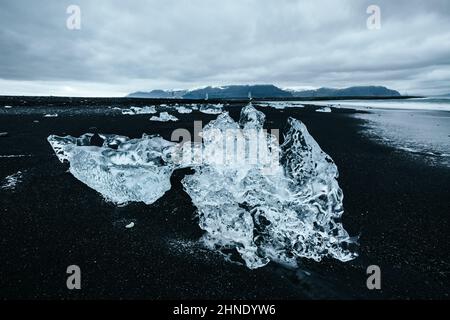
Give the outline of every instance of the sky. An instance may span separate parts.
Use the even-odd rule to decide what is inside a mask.
[[[306,89],[324,87],[340,88],[357,85],[383,85],[406,94],[432,95],[450,93],[450,0],[369,0],[169,0],[0,0],[0,95],[123,96],[130,92],[157,89],[189,89],[211,85],[216,86],[231,84],[274,84],[283,88]],[[375,4],[380,10],[379,29],[368,28],[367,20],[374,21],[366,8]],[[79,20],[74,20],[73,11],[67,13],[67,8],[74,4],[80,8]],[[67,28],[68,18],[70,22],[80,21],[80,29]]]

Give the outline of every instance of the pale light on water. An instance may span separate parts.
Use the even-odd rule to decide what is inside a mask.
[[[408,152],[412,155],[419,157],[431,164],[442,164],[446,166],[450,166],[450,112],[444,111],[414,110],[388,110],[378,109],[368,113],[364,113],[356,114],[355,117],[367,120],[365,133],[370,137],[400,150]]]
[[[450,98],[442,97],[435,98],[432,97],[428,98],[417,98],[400,100],[402,99],[360,100],[336,100],[314,101],[303,101],[304,104],[312,104],[320,106],[331,106],[345,108],[349,108],[361,110],[365,110],[373,108],[382,109],[396,109],[421,110],[450,111]]]

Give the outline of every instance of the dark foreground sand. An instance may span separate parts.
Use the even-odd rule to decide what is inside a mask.
[[[99,132],[139,137],[144,133],[159,133],[168,140],[174,128],[193,128],[193,119],[208,121],[217,117],[196,112],[189,114],[175,114],[182,121],[173,123],[149,122],[150,115],[133,116],[111,115],[61,115],[57,118],[45,118],[37,114],[13,115],[6,112],[0,113],[0,132],[7,131],[10,136],[0,138],[0,155],[31,155],[23,158],[0,158],[0,179],[21,170],[25,175],[15,190],[0,190],[0,298],[59,298],[189,299],[202,298],[256,299],[351,298],[448,298],[450,269],[449,246],[450,171],[447,167],[430,166],[401,152],[369,141],[360,133],[362,121],[351,116],[352,111],[335,109],[333,113],[318,113],[311,107],[285,110],[262,109],[267,116],[267,127],[283,129],[288,115],[302,120],[323,149],[335,160],[340,172],[339,182],[345,196],[344,227],[353,235],[360,234],[359,259],[346,263],[330,260],[319,262],[303,261],[302,270],[288,270],[274,264],[254,271],[225,261],[221,256],[197,246],[195,242],[201,235],[190,199],[182,189],[180,181],[189,170],[178,170],[172,178],[172,190],[152,205],[134,204],[119,208],[105,202],[100,195],[75,179],[57,159],[46,139],[51,134],[78,136],[97,128]],[[372,264],[380,265],[382,273],[382,290],[374,292],[366,288],[366,267]],[[73,264],[79,265],[82,271],[82,291],[69,291],[66,287],[66,267]],[[232,117],[238,119],[240,108],[238,103],[228,108]],[[123,227],[133,220],[137,225],[129,231]],[[115,100],[113,105],[130,104],[129,100]],[[99,101],[89,101],[89,105],[99,105]],[[44,100],[41,105],[51,103]]]

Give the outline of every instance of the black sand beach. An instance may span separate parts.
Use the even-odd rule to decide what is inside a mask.
[[[87,132],[113,133],[138,138],[144,133],[159,134],[169,141],[173,128],[193,129],[193,120],[203,120],[204,124],[217,117],[195,111],[190,114],[171,113],[180,118],[178,122],[150,122],[150,115],[128,116],[113,112],[106,107],[155,104],[146,100],[120,99],[43,99],[1,98],[0,103],[0,132],[8,132],[8,136],[0,138],[0,180],[19,171],[23,173],[22,181],[12,190],[0,189],[0,299],[54,299],[109,299],[318,299],[449,298],[450,250],[449,216],[450,200],[450,168],[442,166],[431,166],[404,152],[371,141],[362,134],[364,121],[353,116],[356,111],[333,108],[333,113],[318,113],[313,106],[280,110],[267,107],[259,107],[267,116],[266,127],[283,129],[289,116],[300,119],[325,152],[333,158],[340,172],[339,183],[344,193],[345,212],[343,218],[344,227],[352,235],[360,235],[359,258],[346,264],[332,259],[319,262],[303,260],[301,270],[289,270],[273,263],[255,271],[225,261],[222,256],[202,248],[196,242],[202,233],[196,221],[194,208],[188,195],[183,191],[180,181],[189,170],[178,170],[172,177],[172,189],[152,205],[136,204],[118,207],[104,201],[101,195],[74,178],[58,160],[46,139],[50,134],[78,136]],[[382,291],[369,291],[366,286],[366,267],[374,264],[380,266],[382,274]],[[74,264],[80,266],[82,273],[82,290],[70,291],[66,288],[66,267]],[[236,102],[225,108],[234,119],[238,119],[242,103]],[[60,115],[55,118],[44,118],[43,113],[50,113],[53,107]],[[88,114],[71,112],[84,108],[99,110]],[[134,229],[124,229],[129,222],[135,222]],[[13,109],[4,109],[3,105],[12,105]],[[7,155],[23,155],[23,157],[3,157]]]

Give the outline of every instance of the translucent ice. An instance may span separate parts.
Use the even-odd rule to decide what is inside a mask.
[[[132,107],[128,109],[125,109],[121,110],[122,114],[127,115],[131,115],[150,114],[154,114],[157,112],[155,106],[146,106],[142,107]]]
[[[9,190],[14,190],[18,184],[22,181],[23,177],[23,172],[19,171],[14,174],[8,176],[4,178],[4,182],[1,184],[0,185],[0,189]]]
[[[316,112],[329,113],[333,112],[332,111],[330,107],[322,107],[324,108],[317,109]]]
[[[52,114],[45,114],[44,117],[49,118],[59,117],[58,116],[58,114],[54,113]]]
[[[206,114],[218,114],[222,113],[223,104],[217,104],[215,105],[203,105],[201,106],[199,111]]]
[[[144,136],[140,139],[131,139],[114,135],[104,136],[105,142],[102,147],[90,146],[90,138],[93,134],[86,134],[79,138],[51,136],[47,138],[61,162],[68,161],[70,165],[69,171],[79,180],[100,193],[108,200],[118,204],[141,201],[147,204],[153,203],[171,188],[170,177],[173,171],[173,166],[169,160],[174,144],[156,136]]]
[[[189,108],[182,106],[178,106],[176,109],[178,113],[184,114],[191,113],[192,113],[192,109],[190,108]]]
[[[167,112],[161,112],[159,116],[159,117],[154,116],[149,120],[154,121],[165,122],[172,121],[176,121],[180,120],[176,117],[172,115],[171,115]]]
[[[240,122],[236,122],[226,113],[221,114],[204,128],[202,133],[203,141],[200,145],[178,144],[167,141],[157,136],[144,136],[140,139],[131,140],[125,137],[110,135],[102,135],[104,142],[102,147],[90,146],[91,133],[78,138],[50,136],[48,139],[59,159],[70,163],[70,172],[78,179],[99,192],[107,199],[119,204],[134,201],[142,201],[150,205],[170,189],[170,177],[175,168],[188,167],[194,168],[194,174],[186,176],[181,183],[198,210],[199,225],[205,232],[202,241],[207,247],[227,255],[235,251],[245,264],[252,269],[262,267],[271,261],[296,267],[300,257],[319,261],[325,257],[331,257],[344,261],[352,260],[356,255],[349,245],[355,242],[344,229],[340,221],[343,211],[343,195],[337,181],[338,170],[331,158],[324,152],[299,120],[289,118],[283,144],[279,145],[275,136],[263,130],[265,115],[250,104],[241,110]],[[179,162],[180,153],[184,156],[187,151],[192,151],[191,156]]]
[[[272,260],[287,265],[295,266],[298,257],[306,257],[319,261],[327,255],[343,261],[348,261],[356,256],[345,248],[348,244],[353,242],[338,221],[343,212],[342,203],[342,192],[336,180],[338,174],[337,169],[331,158],[324,153],[300,121],[290,118],[289,123],[290,128],[285,137],[285,141],[278,150],[270,135],[266,136],[267,148],[280,152],[281,160],[268,171],[261,163],[254,163],[251,159],[219,165],[206,162],[195,170],[195,174],[184,178],[183,185],[199,211],[200,227],[206,231],[203,241],[211,249],[236,249],[249,268],[257,268],[263,266]],[[222,115],[203,130],[205,148],[221,148],[221,143],[216,139],[217,131],[210,135],[214,130],[226,130],[238,125],[226,115]],[[242,110],[240,124],[244,136],[251,137],[255,128],[262,131],[264,115],[249,105]]]

